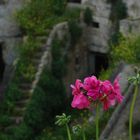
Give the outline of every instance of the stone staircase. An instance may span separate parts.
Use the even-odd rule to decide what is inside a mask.
[[[44,67],[47,63],[47,59],[50,59],[48,58],[49,54],[49,49],[47,44],[45,45],[39,49],[39,50],[34,56],[31,61],[32,61],[33,64],[36,69],[36,72],[34,80],[30,82],[25,80],[24,78],[21,78],[21,81],[19,85],[19,91],[22,95],[22,98],[21,99],[16,101],[16,106],[13,110],[10,118],[11,125],[6,127],[5,129],[6,131],[10,128],[14,126],[19,125],[23,120],[24,113],[26,109],[26,107],[31,98],[33,93],[40,78],[40,76],[42,72]]]
[[[38,52],[37,52],[31,60],[31,61],[36,69],[36,74],[35,72],[34,80],[30,82],[26,80],[23,78],[21,78],[21,82],[19,83],[19,87],[20,91],[18,91],[22,94],[22,98],[20,100],[16,101],[16,107],[14,108],[10,118],[11,124],[4,128],[4,131],[7,132],[12,128],[17,126],[18,125],[23,121],[24,117],[24,113],[26,109],[27,105],[30,101],[31,98],[38,83],[40,79],[40,77],[43,71],[44,67],[49,67],[51,63],[51,55],[50,51],[51,49],[51,45],[53,40],[56,36],[58,31],[62,29],[62,28],[66,26],[67,29],[67,24],[65,21],[64,23],[56,24],[58,25],[54,26],[52,30],[51,30],[49,35],[47,39],[46,38],[46,37],[41,38],[42,41],[46,41],[42,47],[41,46]]]

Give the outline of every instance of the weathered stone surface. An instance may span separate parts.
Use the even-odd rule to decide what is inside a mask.
[[[101,135],[100,139],[103,140],[107,139],[108,140],[128,140],[128,128],[126,126],[127,121],[128,123],[129,117],[130,106],[132,99],[133,94],[133,90],[134,86],[132,84],[131,86],[126,92],[125,88],[126,90],[128,83],[128,77],[134,75],[133,66],[131,65],[126,65],[123,69],[121,75],[120,86],[121,84],[121,90],[127,93],[123,93],[125,94],[125,98],[123,103],[119,106],[116,109],[112,115],[102,134]],[[140,121],[139,115],[140,97],[140,93],[137,98],[136,105],[135,103],[134,118],[134,122],[139,121]]]
[[[140,1],[138,0],[123,0],[126,4],[128,11],[127,9],[128,15],[129,17],[133,19],[139,18],[140,16]]]
[[[0,5],[0,37],[6,36],[4,37],[11,36],[16,36],[20,34],[20,30],[19,30],[14,18],[15,11],[20,8],[22,4],[22,0],[10,0],[5,3],[6,4]]]
[[[95,22],[100,26],[98,27],[91,26],[89,27],[85,27],[84,32],[84,33],[83,37],[87,44],[87,47],[88,45],[90,51],[103,53],[107,53],[109,49],[108,46],[108,42],[110,38],[111,25],[110,21],[107,18],[95,17],[93,19],[94,23]]]
[[[15,53],[15,49],[21,41],[21,38],[6,38],[2,40],[4,42],[3,49],[3,58],[5,62],[6,65],[12,65],[17,56],[16,51]]]
[[[136,19],[125,19],[120,21],[120,32],[125,36],[127,36],[131,34],[139,35],[140,33],[140,18]]]
[[[82,0],[82,4],[84,5],[88,5],[88,6],[92,7],[92,8],[94,12],[94,16],[98,17],[109,18],[110,13],[111,5],[106,2],[106,0]]]

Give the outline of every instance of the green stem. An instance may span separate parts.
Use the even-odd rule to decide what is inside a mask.
[[[95,121],[96,125],[96,140],[99,140],[99,105],[97,105],[96,110],[96,123]]]
[[[68,137],[68,140],[72,140],[71,137],[70,130],[68,124],[66,124],[67,133]]]
[[[83,140],[86,140],[86,138],[84,130],[82,130],[83,132]]]
[[[138,84],[137,86],[136,84],[135,89],[132,101],[130,108],[129,121],[129,140],[132,140],[132,125],[133,115],[134,107],[136,100],[136,99],[138,92]]]

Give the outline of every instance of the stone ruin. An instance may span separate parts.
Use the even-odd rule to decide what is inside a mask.
[[[0,71],[0,82],[1,84],[0,89],[1,93],[4,87],[2,86],[5,86],[9,80],[10,76],[11,77],[13,69],[13,65],[14,61],[16,58],[15,48],[21,40],[21,33],[15,21],[14,16],[15,11],[21,7],[22,1],[23,0],[0,0],[0,66],[1,64]]]
[[[83,64],[82,60],[81,62],[79,61],[81,57],[80,55],[79,46],[83,46],[83,51],[82,56],[84,56],[84,67],[81,68],[82,70],[81,74],[83,75],[87,73],[90,74],[98,74],[97,71],[100,71],[102,67],[106,69],[108,65],[108,61],[106,58],[108,51],[109,51],[108,44],[112,30],[112,24],[109,18],[111,10],[111,5],[106,2],[106,0],[69,0],[69,4],[74,7],[84,7],[84,8],[88,6],[92,9],[93,13],[93,19],[92,26],[89,26],[83,25],[84,29],[82,39],[77,45],[75,54],[74,52],[75,59],[74,57],[73,63],[80,63],[82,66]],[[17,57],[17,55],[15,51],[15,47],[22,41],[22,35],[13,17],[15,11],[21,7],[22,7],[22,0],[0,0],[0,65],[1,63],[0,72],[0,79],[1,85],[4,85],[8,82],[11,76],[11,72],[13,71],[13,64]],[[125,36],[126,36],[130,33],[137,34],[140,32],[140,5],[139,0],[123,0],[126,4],[128,11],[128,18],[120,21],[120,32]],[[87,66],[87,71],[83,68]],[[122,130],[117,130],[117,134]],[[78,74],[79,72],[79,67],[75,68],[78,69]],[[0,91],[2,90],[2,86],[1,86]],[[114,134],[112,131],[112,135]],[[114,131],[116,134],[115,130]]]

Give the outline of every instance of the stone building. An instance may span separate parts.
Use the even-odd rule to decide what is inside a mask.
[[[120,21],[120,32],[122,32],[124,36],[126,36],[130,34],[139,34],[140,32],[140,4],[139,0],[123,0],[127,7],[128,18]]]
[[[12,68],[13,68],[12,66],[16,56],[15,51],[15,49],[14,49],[21,40],[21,34],[19,29],[16,23],[14,18],[14,14],[17,9],[21,7],[21,4],[22,0],[0,0],[0,80],[1,86],[3,82],[6,84],[11,74]],[[2,90],[2,87],[0,87],[0,90]]]
[[[108,65],[107,54],[109,49],[108,46],[108,42],[110,38],[110,34],[112,27],[111,22],[109,19],[111,9],[111,5],[106,2],[106,0],[81,0],[80,2],[75,0],[69,0],[69,2],[74,4],[78,6],[78,4],[83,8],[90,7],[90,8],[93,12],[93,20],[91,25],[89,26],[85,26],[84,28],[83,39],[86,43],[86,45],[88,49],[88,59],[87,57],[88,63],[88,74],[93,74],[98,75],[102,69],[106,69]]]

